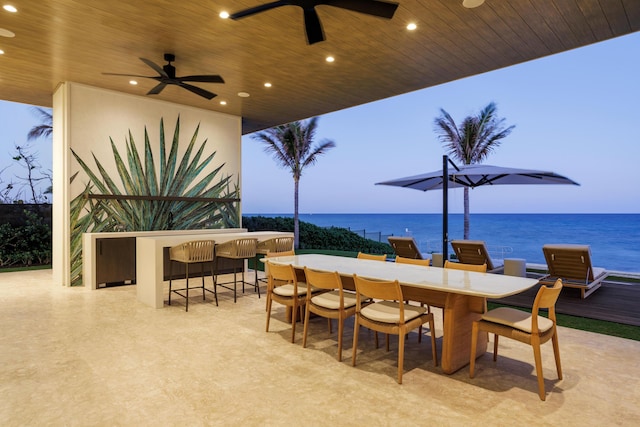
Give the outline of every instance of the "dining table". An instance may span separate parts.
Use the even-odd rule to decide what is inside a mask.
[[[510,276],[418,265],[396,263],[320,254],[301,254],[299,255],[269,258],[268,261],[275,264],[290,264],[295,268],[300,280],[304,280],[304,268],[327,272],[338,272],[341,277],[344,289],[355,290],[353,275],[375,280],[398,280],[401,286],[404,299],[426,304],[443,309],[443,326],[441,368],[444,373],[451,374],[469,364],[470,354],[472,322],[479,319],[485,311],[487,298],[498,299],[520,293],[538,284],[537,279]],[[477,356],[486,353],[488,339],[485,333],[478,337]]]

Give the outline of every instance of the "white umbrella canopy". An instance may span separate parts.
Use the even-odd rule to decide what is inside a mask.
[[[467,187],[473,188],[485,185],[506,185],[511,184],[515,185],[532,184],[561,184],[580,185],[574,181],[553,172],[525,169],[510,168],[480,164],[475,164],[449,168],[448,173],[449,181],[448,188]],[[389,185],[425,191],[443,188],[443,170],[376,183],[376,185]]]
[[[578,183],[568,178],[553,172],[525,169],[510,168],[480,164],[456,166],[445,154],[443,160],[443,170],[376,183],[376,185],[387,185],[414,189],[424,191],[439,189],[443,189],[443,237],[442,250],[444,260],[448,259],[447,247],[448,241],[448,188],[468,187],[473,188],[485,185],[503,185],[558,184],[579,185]],[[449,168],[449,162],[454,168]]]

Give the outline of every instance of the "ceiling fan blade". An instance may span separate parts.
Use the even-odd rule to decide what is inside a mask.
[[[225,83],[222,77],[218,75],[192,75],[190,76],[177,77],[176,80],[183,82],[187,81],[194,82],[220,83]]]
[[[169,78],[168,74],[164,71],[162,67],[159,66],[153,62],[147,59],[143,58],[139,58],[140,60],[153,69],[157,72],[163,77],[165,78]]]
[[[209,100],[210,100],[217,96],[217,95],[213,93],[195,86],[185,83],[179,83],[178,85],[192,92]]]
[[[161,82],[153,88],[147,93],[147,95],[158,94],[165,88],[167,84]]]
[[[391,19],[399,5],[398,3],[378,0],[328,0],[325,4],[340,8],[384,18]]]
[[[136,75],[127,74],[113,73],[101,73],[101,74],[105,75],[120,76],[133,77],[146,78],[155,79],[158,77],[154,76],[150,76]]]
[[[321,22],[315,9],[311,8],[312,9],[304,9],[304,14],[305,28],[307,39],[309,45],[325,40],[324,34]]]
[[[275,8],[282,6],[288,5],[292,5],[292,2],[287,0],[280,0],[250,8],[231,14],[229,17],[234,20],[240,19],[258,13]]]

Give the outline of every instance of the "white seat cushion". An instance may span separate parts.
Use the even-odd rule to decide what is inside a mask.
[[[293,284],[286,284],[284,285],[275,287],[272,292],[280,296],[288,297],[292,297],[294,294],[294,288]],[[298,296],[306,295],[307,291],[307,284],[304,282],[297,282],[297,288]]]
[[[322,293],[311,298],[312,303],[318,306],[329,309],[334,310],[338,310],[340,307],[340,296],[339,291],[335,290],[334,291]],[[344,292],[343,296],[344,304],[344,308],[352,307],[356,305],[356,298],[355,294]]]
[[[525,312],[520,310],[504,307],[499,307],[488,312],[483,315],[481,319],[491,322],[506,325],[523,331],[528,333],[532,333],[532,317],[531,313]],[[545,332],[553,327],[553,322],[549,319],[538,315],[538,327],[540,332]]]
[[[400,315],[399,305],[397,302],[387,301],[382,301],[366,306],[361,309],[361,315],[371,320],[387,323],[399,323]],[[404,304],[404,321],[406,322],[419,316],[422,314],[426,313],[426,307],[415,306]]]

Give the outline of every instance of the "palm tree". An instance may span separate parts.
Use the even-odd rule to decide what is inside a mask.
[[[40,138],[49,138],[51,135],[53,130],[52,113],[50,110],[43,108],[39,107],[35,107],[33,110],[42,120],[41,124],[32,127],[27,136],[29,141],[34,140]]]
[[[252,137],[266,144],[265,152],[273,154],[274,159],[281,167],[290,169],[294,180],[294,248],[299,248],[299,182],[304,168],[315,163],[319,156],[335,146],[335,142],[326,139],[314,146],[313,141],[317,128],[318,117],[314,117],[305,122],[298,121],[274,127],[258,133]]]
[[[458,127],[451,116],[444,109],[440,109],[441,115],[435,119],[435,130],[438,134],[438,138],[448,151],[448,155],[467,165],[481,163],[500,145],[502,139],[508,136],[515,126],[504,127],[504,118],[497,117],[497,105],[491,101],[478,115],[466,117]],[[469,239],[469,188],[464,186],[464,239]]]

